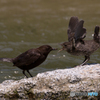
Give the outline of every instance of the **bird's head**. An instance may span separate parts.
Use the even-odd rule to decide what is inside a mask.
[[[51,51],[54,50],[58,50],[55,48],[53,48],[49,45],[43,45],[38,48],[43,54],[47,54]]]
[[[67,51],[70,47],[71,46],[69,42],[65,42],[60,44],[62,47],[63,48],[58,51],[59,52],[63,50],[66,50]]]

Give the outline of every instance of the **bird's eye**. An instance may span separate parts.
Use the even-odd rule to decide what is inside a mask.
[[[68,45],[65,44],[64,46],[66,47]]]

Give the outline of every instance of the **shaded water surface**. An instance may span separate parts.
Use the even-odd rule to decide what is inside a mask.
[[[100,25],[100,9],[99,11],[100,5],[100,1],[96,0],[95,1],[89,0],[88,1],[84,0],[73,0],[75,1],[69,0],[41,0],[0,0],[0,57],[7,57],[11,58],[15,57],[25,51],[29,49],[38,47],[44,44],[48,44],[52,46],[53,47],[60,49],[62,47],[58,44],[67,41],[67,29],[69,20],[71,16],[77,16],[81,19],[85,20],[84,27],[86,27],[87,31],[87,35],[86,39],[92,39],[92,34],[94,33],[94,29],[95,25]],[[70,68],[81,63],[83,61],[84,57],[79,57],[73,56],[64,51],[63,51],[59,53],[56,51],[52,51],[49,55],[45,62],[39,66],[35,68],[30,71],[34,77],[37,73],[58,69]],[[20,79],[24,77],[21,70],[14,66],[10,63],[4,62],[0,62],[0,82],[4,81],[6,79]],[[100,49],[99,49],[92,55],[90,61],[87,63],[100,63]]]

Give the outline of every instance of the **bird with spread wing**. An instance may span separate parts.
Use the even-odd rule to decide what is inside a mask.
[[[60,51],[63,50],[65,50],[69,53],[73,55],[78,56],[82,55],[86,57],[85,58],[82,64],[79,65],[83,65],[86,64],[87,60],[88,62],[90,58],[90,55],[100,47],[100,43],[99,30],[100,27],[99,26],[95,26],[94,33],[94,35],[93,40],[84,40],[84,39],[86,36],[86,30],[83,26],[84,22],[84,20],[79,20],[78,17],[71,17],[69,22],[69,26],[67,31],[68,37],[68,42],[65,42],[60,45],[63,47]]]

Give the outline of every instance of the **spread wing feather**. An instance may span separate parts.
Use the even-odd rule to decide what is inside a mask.
[[[86,30],[87,29],[83,28],[84,21],[82,20],[80,21],[79,22],[76,29],[75,34],[75,41],[84,39],[86,36]]]
[[[79,22],[78,17],[71,17],[69,22],[69,26],[67,32],[68,36],[68,40],[69,42],[73,40],[72,39],[74,38],[75,31],[78,23]]]
[[[69,26],[67,31],[68,35],[68,41],[71,42],[72,42],[73,46],[75,46],[74,42],[74,40],[76,44],[78,40],[79,43],[80,42],[84,43],[85,42],[81,39],[84,39],[86,36],[86,30],[83,26],[84,22],[85,21],[81,20],[79,22],[78,17],[71,17],[69,22]]]

